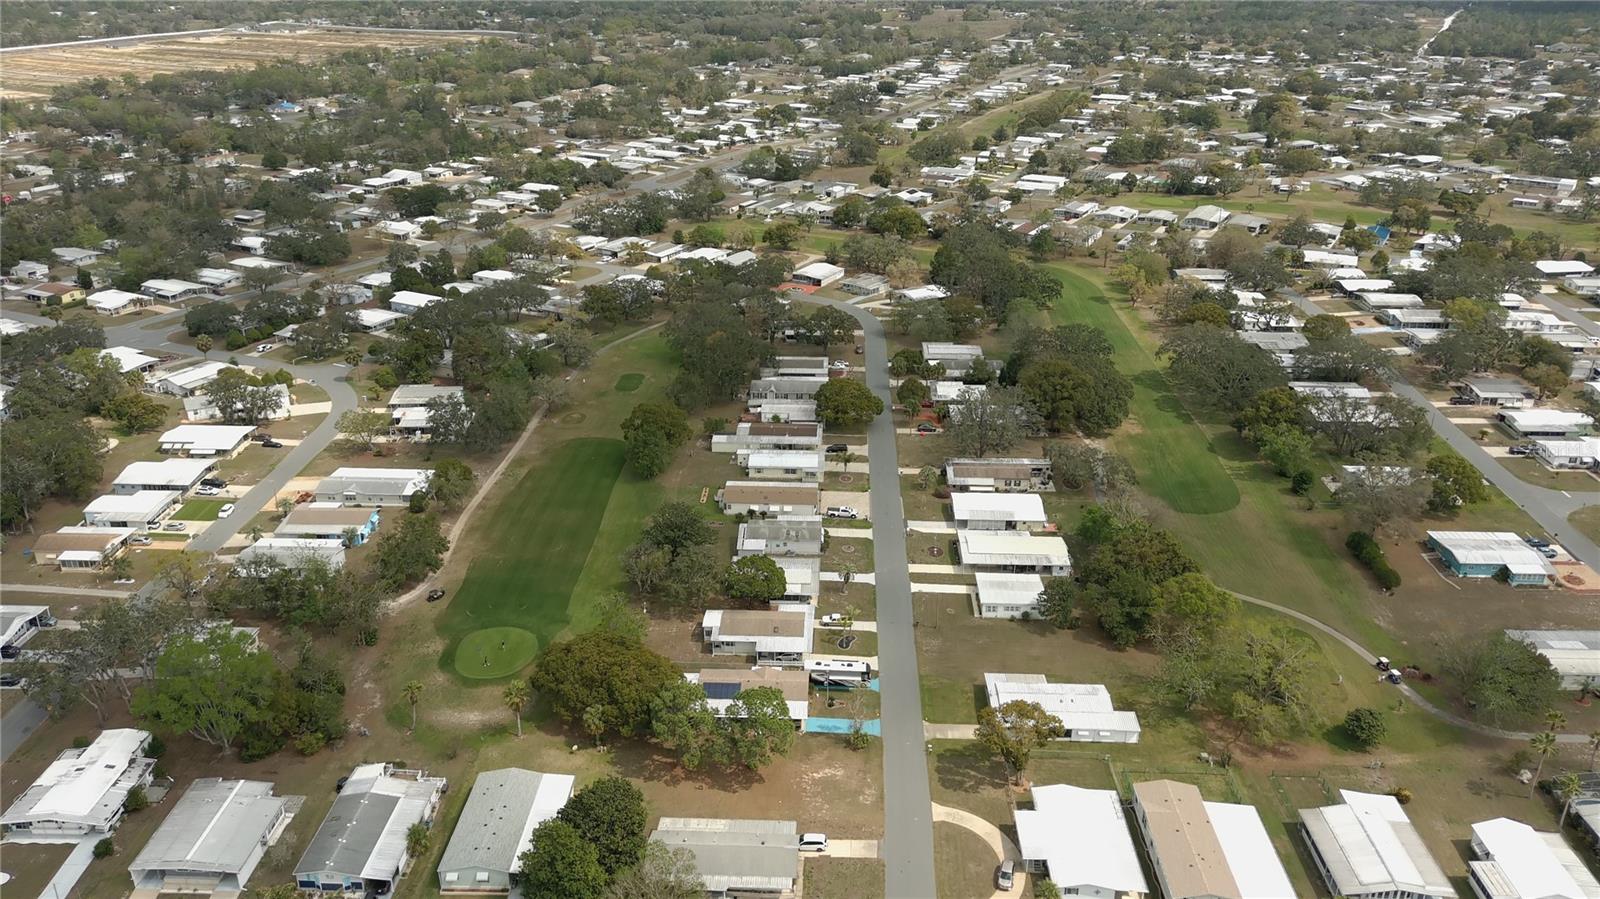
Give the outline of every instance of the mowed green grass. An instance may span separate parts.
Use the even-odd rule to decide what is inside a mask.
[[[1114,363],[1134,384],[1134,396],[1131,404],[1133,423],[1118,433],[1115,442],[1128,456],[1137,471],[1141,488],[1178,512],[1196,515],[1216,514],[1236,507],[1239,501],[1239,492],[1221,465],[1207,434],[1198,427],[1170,386],[1150,351],[1128,330],[1106,295],[1105,285],[1061,264],[1047,267],[1062,284],[1063,294],[1050,315],[1054,324],[1082,323],[1102,329],[1114,347]]]
[[[613,389],[617,392],[622,393],[628,393],[636,391],[644,382],[645,378],[644,374],[636,372],[628,372],[621,375],[617,380]]]
[[[555,446],[547,460],[509,488],[514,494],[494,506],[485,531],[495,541],[476,556],[463,584],[438,622],[441,633],[456,638],[445,651],[444,668],[461,668],[455,657],[463,636],[485,628],[514,627],[531,633],[538,651],[569,626],[574,589],[583,571],[623,464],[625,447],[619,439],[579,438]]]
[[[200,521],[209,521],[217,519],[218,511],[231,500],[192,499],[184,503],[171,517],[177,520]]]
[[[474,679],[494,679],[514,674],[532,662],[539,648],[538,639],[530,632],[521,628],[502,626],[482,629],[469,633],[458,643],[455,653],[455,670],[463,676]]]

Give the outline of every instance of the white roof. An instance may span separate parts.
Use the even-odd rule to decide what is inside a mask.
[[[1472,863],[1475,868],[1482,866],[1490,868],[1487,873],[1508,888],[1507,899],[1587,899],[1600,893],[1600,886],[1558,834],[1544,834],[1523,823],[1503,817],[1472,824],[1474,848],[1484,860]],[[1561,855],[1566,855],[1579,863],[1573,868]]]
[[[841,276],[845,273],[844,269],[836,265],[824,262],[815,262],[795,270],[794,275],[797,276],[813,278],[819,280],[825,280]]]
[[[988,520],[1000,520],[1044,523],[1047,519],[1041,496],[1036,494],[1001,492],[958,492],[951,495],[955,521],[960,522],[973,519]]]
[[[213,380],[224,370],[236,367],[220,361],[206,361],[189,367],[168,373],[160,379],[180,389],[193,389]]]
[[[100,358],[110,358],[116,362],[121,372],[125,374],[150,364],[158,362],[158,358],[145,354],[134,348],[125,346],[113,346],[103,350],[99,353]]]
[[[119,808],[131,783],[119,783],[134,764],[150,735],[142,730],[124,728],[105,730],[87,747],[81,750],[68,750],[48,766],[29,788],[0,819],[4,823],[36,821],[68,821],[103,824]]]
[[[415,291],[401,290],[396,292],[388,299],[391,307],[399,305],[422,308],[437,302],[441,301],[442,297]]]
[[[104,289],[90,294],[86,299],[87,305],[97,308],[118,308],[144,299],[140,294],[132,293],[116,289]]]
[[[1108,891],[1144,894],[1149,892],[1116,790],[1095,790],[1060,784],[1032,787],[1033,809],[1014,812],[1020,851],[1024,859],[1045,861],[1051,881],[1061,888],[1092,886]]]
[[[1035,702],[1048,713],[1055,716],[1070,730],[1099,730],[1140,733],[1141,729],[1136,712],[1115,710],[1108,690],[1101,684],[1050,683],[1043,674],[986,673],[984,677],[989,706],[998,709],[1012,701]]]
[[[140,490],[134,493],[124,495],[112,494],[102,495],[91,501],[84,508],[85,519],[118,519],[125,515],[130,519],[148,520],[173,503],[180,495],[177,491],[163,490]]]
[[[1584,262],[1575,260],[1539,260],[1534,263],[1535,267],[1543,274],[1552,276],[1573,275],[1583,275],[1594,271],[1593,267]]]
[[[178,293],[205,289],[205,285],[181,279],[158,279],[145,280],[141,285],[141,289],[158,292]]]
[[[405,317],[403,314],[389,310],[364,308],[355,310],[355,314],[358,322],[362,327],[372,330],[381,328]]]
[[[1036,604],[1044,588],[1042,577],[1032,573],[1009,573],[977,572],[975,578],[980,603],[987,604],[1021,605]]]
[[[1591,417],[1583,413],[1551,408],[1534,408],[1530,409],[1504,409],[1499,412],[1502,419],[1514,424],[1520,429],[1543,426],[1580,427],[1592,424]]]
[[[1240,899],[1296,899],[1293,887],[1256,809],[1249,805],[1206,801],[1204,806],[1231,873],[1240,892]]]
[[[194,454],[213,454],[230,451],[247,439],[256,428],[248,425],[216,425],[189,424],[177,426],[163,433],[157,441],[162,448],[183,448]]]
[[[803,471],[818,470],[822,467],[822,454],[816,450],[763,450],[751,450],[747,456],[746,464],[748,469],[792,468]]]
[[[1516,571],[1536,569],[1546,574],[1554,574],[1553,569],[1544,556],[1513,532],[1465,531],[1428,531],[1427,536],[1437,544],[1449,550],[1458,562],[1464,564],[1506,565]]]
[[[958,530],[961,563],[972,565],[1041,565],[1062,566],[1070,564],[1070,555],[1064,539],[1058,536],[1039,536],[1023,533],[999,531]]]
[[[1565,676],[1600,677],[1600,630],[1506,630],[1507,636],[1526,642],[1547,659],[1557,672]]]
[[[187,489],[200,480],[215,463],[207,459],[189,459],[185,458],[156,461],[143,461],[131,463],[113,480],[113,485],[166,486]]]
[[[1401,891],[1431,896],[1456,897],[1456,893],[1427,849],[1397,800],[1391,796],[1340,790],[1344,804],[1300,811],[1309,835],[1333,878],[1334,893],[1352,896]]]

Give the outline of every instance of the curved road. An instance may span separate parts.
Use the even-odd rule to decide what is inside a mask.
[[[875,557],[884,777],[884,838],[881,849],[886,871],[886,896],[890,899],[926,899],[936,896],[932,828],[932,806],[923,728],[906,539],[889,380],[887,343],[882,322],[869,312],[846,302],[812,299],[845,311],[856,319],[864,334],[866,382],[886,407],[869,425],[870,507]]]
[[[1395,688],[1429,714],[1454,725],[1485,736],[1509,740],[1526,741],[1535,735],[1531,732],[1510,731],[1492,727],[1471,720],[1439,707],[1422,696],[1408,684],[1402,683]],[[1293,618],[1329,636],[1353,651],[1368,664],[1375,664],[1378,657],[1344,633],[1321,621],[1297,610],[1270,601],[1229,590],[1240,600]],[[1572,733],[1557,734],[1557,742],[1573,744],[1588,743],[1588,736]]]

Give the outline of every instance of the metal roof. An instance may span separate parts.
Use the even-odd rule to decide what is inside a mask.
[[[441,778],[404,779],[393,776],[391,767],[380,763],[356,767],[296,866],[295,874],[309,878],[325,872],[347,877],[391,881],[397,877],[405,849],[405,834],[410,825],[424,820],[446,782]]]
[[[1048,519],[1041,498],[1038,494],[1026,493],[956,492],[951,495],[954,517],[957,522],[973,519],[1030,522],[1044,522]]]
[[[1145,894],[1149,891],[1118,796],[1115,790],[1094,790],[1059,784],[1032,787],[1033,809],[1014,811],[1021,857],[1029,861],[1045,861],[1050,879],[1060,888],[1093,887],[1117,893]]]
[[[741,890],[784,891],[793,889],[800,865],[796,821],[745,819],[677,818],[663,817],[650,837],[672,848],[685,848],[694,856],[696,868],[708,893]]]
[[[1472,863],[1474,869],[1488,880],[1508,888],[1501,894],[1512,899],[1583,899],[1600,894],[1600,886],[1558,834],[1544,834],[1523,823],[1502,817],[1472,824],[1472,846],[1483,861]],[[1561,855],[1571,856],[1578,863],[1574,871]]]
[[[530,847],[532,830],[557,814],[572,795],[574,775],[542,773],[519,768],[506,768],[479,773],[437,868],[440,873],[470,868],[480,868],[509,873],[517,871],[519,856]]]
[[[1167,896],[1209,896],[1242,899],[1242,893],[1230,870],[1220,842],[1197,786],[1168,780],[1157,780],[1133,784],[1133,795],[1141,814],[1142,829],[1157,863],[1157,870]],[[1290,894],[1277,899],[1294,899]]]
[[[1340,790],[1344,804],[1299,811],[1308,836],[1323,861],[1335,893],[1353,897],[1402,891],[1421,896],[1454,899],[1457,895],[1396,799],[1391,796]]]
[[[103,826],[115,818],[131,789],[153,765],[153,761],[138,756],[151,737],[147,731],[134,729],[104,730],[87,748],[65,750],[0,817],[0,824],[10,825],[41,821],[58,821]]]
[[[130,866],[137,883],[141,872],[170,870],[240,874],[283,816],[291,799],[272,795],[272,782],[205,778],[194,780]]]
[[[1041,536],[1009,531],[957,530],[961,563],[969,565],[1040,565],[1061,566],[1070,565],[1070,555],[1064,539],[1058,536]]]

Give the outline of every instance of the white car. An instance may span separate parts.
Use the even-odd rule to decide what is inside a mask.
[[[829,518],[852,519],[857,519],[860,517],[858,512],[853,507],[845,506],[827,507],[825,514]]]
[[[843,360],[836,360],[829,364],[830,369],[843,371],[850,369],[850,364]]]
[[[163,526],[163,530],[170,532],[184,532],[187,528],[187,523],[180,521],[168,521]]]
[[[845,619],[844,615],[837,613],[831,613],[820,617],[817,622],[820,626],[831,627],[843,627]]]
[[[221,491],[219,488],[204,486],[200,486],[195,491],[196,495],[201,496],[215,496],[220,495]]]
[[[235,504],[229,503],[222,506],[217,513],[217,519],[223,519],[229,517],[235,509]]]
[[[828,847],[828,837],[823,833],[812,832],[800,834],[798,849],[803,852],[825,852]]]
[[[255,348],[255,352],[259,354],[268,352],[276,348],[276,344],[268,342],[270,343],[264,343]]]

